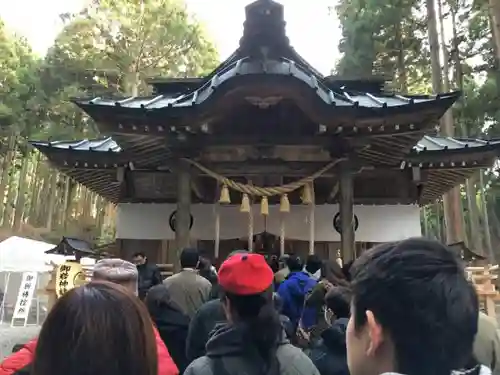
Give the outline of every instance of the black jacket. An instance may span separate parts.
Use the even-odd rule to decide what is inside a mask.
[[[181,375],[189,363],[186,358],[185,345],[187,337],[189,325],[189,318],[181,312],[179,308],[172,306],[166,306],[164,305],[161,310],[150,312],[151,317],[157,328],[159,333],[169,352],[172,359],[178,368]]]
[[[31,375],[32,371],[32,363],[29,363],[29,364],[25,366],[20,369],[16,370],[13,374],[14,375]]]
[[[227,322],[221,301],[218,299],[214,299],[203,304],[193,317],[189,325],[189,329],[186,344],[186,355],[189,362],[191,362],[197,358],[205,355],[206,352],[205,347],[211,333],[218,324]]]
[[[309,356],[319,371],[321,375],[349,375],[347,363],[346,340],[346,331],[348,319],[342,318],[335,321],[333,325],[327,329],[322,333],[321,338],[308,353]]]
[[[141,265],[137,265],[138,275],[138,286],[139,296],[143,301],[149,289],[154,286],[162,283],[162,277],[159,268],[155,264],[151,264],[146,262],[146,263]]]

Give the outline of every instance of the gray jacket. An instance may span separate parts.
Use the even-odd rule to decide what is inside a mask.
[[[196,312],[203,304],[209,300],[210,293],[212,286],[208,280],[201,276],[200,277],[195,270],[185,269],[180,272],[167,278],[163,282],[169,293],[172,300],[180,307],[181,311],[191,319],[192,319]]]
[[[225,370],[230,375],[261,375],[260,366],[258,366],[261,361],[251,354],[252,350],[249,350],[243,335],[243,329],[237,326],[226,324],[213,333],[206,346],[207,354],[191,363],[185,371],[183,375],[220,375],[214,373],[214,365],[215,359],[221,359]],[[295,347],[288,342],[283,333],[283,337],[279,345],[277,352],[277,357],[279,364],[279,375],[320,375],[318,371],[310,359],[300,349]]]

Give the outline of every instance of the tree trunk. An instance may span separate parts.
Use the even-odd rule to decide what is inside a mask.
[[[495,78],[497,90],[497,94],[500,94],[500,44],[496,41],[500,40],[499,30],[495,28],[495,23],[491,8],[490,6],[489,19],[489,23],[491,31],[491,43],[493,47],[494,58],[495,66]]]
[[[481,201],[484,231],[486,243],[486,249],[490,259],[490,263],[494,263],[498,258],[496,258],[494,253],[492,244],[489,219],[488,200],[486,196],[487,193],[485,188],[484,179],[484,172],[482,169],[479,173],[479,181],[481,196]]]
[[[466,181],[466,189],[469,226],[469,234],[467,244],[468,246],[473,248],[474,251],[480,254],[484,254],[483,240],[480,228],[479,215],[479,211],[477,206],[475,180],[475,175],[474,175]],[[452,25],[452,40],[453,52],[452,57],[454,61],[455,71],[455,80],[459,90],[463,91],[463,71],[457,30],[456,17],[457,10],[452,5],[450,9]],[[466,127],[462,125],[460,128],[460,135],[465,138],[469,135]]]
[[[53,219],[55,207],[57,196],[57,187],[58,173],[53,170],[50,176],[49,193],[48,208],[47,206],[48,213],[45,227],[46,227],[48,231],[52,231],[53,227]]]
[[[472,247],[473,251],[479,254],[486,255],[486,252],[484,251],[482,231],[480,230],[479,215],[479,211],[477,205],[476,194],[475,179],[475,175],[466,181],[467,202],[469,214],[470,236],[470,241],[468,241],[469,247]]]
[[[14,232],[18,232],[20,230],[21,224],[24,214],[25,203],[26,199],[27,186],[27,178],[28,170],[30,162],[30,157],[29,153],[22,159],[22,165],[19,176],[18,189],[17,197],[15,207],[14,219],[13,224],[13,228]]]
[[[37,208],[41,187],[43,183],[43,179],[41,175],[42,166],[41,159],[41,152],[36,152],[34,157],[33,176],[33,181],[31,185],[30,200],[30,208],[28,216],[28,219],[31,225],[38,226],[37,217]]]
[[[500,0],[489,0],[489,12],[491,17],[492,25],[491,23],[492,30],[492,34],[494,42],[496,48],[495,48],[497,55],[497,61],[500,61]]]
[[[16,193],[16,186],[15,182],[18,173],[14,171],[9,175],[9,182],[7,188],[7,197],[3,215],[3,228],[12,228],[12,215]],[[16,168],[11,168],[14,169]]]
[[[397,71],[398,77],[397,77],[399,89],[400,92],[406,93],[408,92],[407,81],[407,77],[405,64],[404,53],[404,46],[403,39],[401,31],[402,25],[402,21],[397,22],[395,37],[399,46],[399,49],[397,55]]]
[[[462,220],[463,220],[460,197],[460,188],[456,187],[443,196],[443,201],[446,231],[446,243],[453,243],[464,240],[464,236]],[[427,13],[428,33],[431,57],[432,75],[432,84],[434,93],[439,93],[443,91],[442,76],[440,58],[439,38],[437,30],[436,10],[434,0],[426,0]],[[441,133],[447,136],[453,136],[453,121],[450,122],[450,115],[446,115],[440,120]]]
[[[0,185],[0,217],[3,218],[6,207],[5,199],[9,182],[9,173],[11,170],[12,163],[14,159],[16,151],[16,147],[17,135],[13,129],[8,140],[8,148],[2,164],[2,169]]]
[[[65,232],[66,231],[68,227],[68,223],[71,219],[72,208],[71,204],[72,200],[73,200],[75,183],[68,177],[66,177],[65,184],[64,210],[63,223],[63,227]]]

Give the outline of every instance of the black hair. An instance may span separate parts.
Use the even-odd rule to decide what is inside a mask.
[[[322,264],[322,260],[317,255],[313,254],[314,255],[309,255],[306,260],[306,265],[305,267],[307,272],[311,274],[315,274],[317,271],[321,269]]]
[[[336,260],[330,259],[323,262],[321,268],[321,278],[326,280],[335,286],[339,285],[344,286],[348,286],[349,284],[343,272],[341,267]]]
[[[272,287],[262,293],[251,295],[238,295],[226,292],[222,292],[222,299],[229,299],[233,322],[241,324],[244,330],[245,342],[248,346],[246,351],[254,351],[260,355],[267,370],[277,364],[276,359],[276,353],[283,330],[280,319],[279,314],[275,308],[273,298]]]
[[[180,255],[180,264],[182,268],[195,268],[197,267],[200,260],[200,256],[198,250],[194,248],[186,248],[184,249],[183,249]]]
[[[328,308],[333,311],[333,312],[337,318],[349,318],[350,314],[351,292],[349,288],[340,286],[336,286],[338,287],[334,287],[328,291],[325,297],[325,303]]]
[[[199,275],[203,277],[209,281],[213,285],[217,283],[218,279],[217,274],[213,271],[211,262],[208,258],[200,257],[199,262],[198,269]]]
[[[144,304],[125,287],[109,282],[92,282],[83,286],[72,289],[58,299],[46,318],[39,335],[30,373],[42,375],[92,375],[96,374],[119,375],[128,374],[157,375],[158,369],[157,346],[152,322]]]
[[[25,347],[25,345],[23,344],[15,344],[12,348],[12,353],[15,353],[19,351]]]
[[[416,238],[378,246],[362,254],[351,269],[352,277],[351,289],[353,293],[352,305],[355,330],[359,331],[366,322],[366,310],[372,311],[375,318],[392,340],[395,351],[396,372],[411,375],[449,375],[451,371],[462,368],[470,357],[478,322],[478,300],[474,287],[467,281],[463,267],[453,251],[438,242],[420,238]]]
[[[290,255],[286,260],[286,264],[290,271],[291,272],[297,272],[302,271],[303,267],[303,262],[300,257],[294,255]]]
[[[132,256],[133,258],[138,257],[146,258],[146,257],[145,253],[141,252],[135,252]]]

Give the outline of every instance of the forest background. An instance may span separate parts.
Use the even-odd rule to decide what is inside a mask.
[[[37,57],[24,39],[10,33],[0,18],[0,200],[0,238],[16,234],[36,239],[57,242],[63,235],[79,237],[100,245],[114,241],[114,207],[95,194],[51,168],[39,153],[32,149],[27,141],[31,139],[62,140],[98,137],[95,124],[69,100],[75,96],[123,94],[147,94],[149,89],[144,80],[151,76],[185,77],[203,75],[218,65],[219,58],[214,45],[181,0],[144,0],[140,2],[121,0],[93,0],[80,13],[60,15],[66,24],[45,57]],[[352,77],[366,77],[374,74],[387,76],[392,90],[413,93],[429,93],[461,89],[463,98],[444,118],[437,129],[440,135],[479,138],[500,138],[500,0],[341,0],[329,10],[340,21],[342,36],[339,46],[324,44],[317,48],[338,48],[342,56],[334,70],[336,74]],[[453,190],[441,200],[421,209],[425,235],[447,242],[463,241],[476,251],[500,261],[500,179],[494,168],[474,174],[465,185]]]

